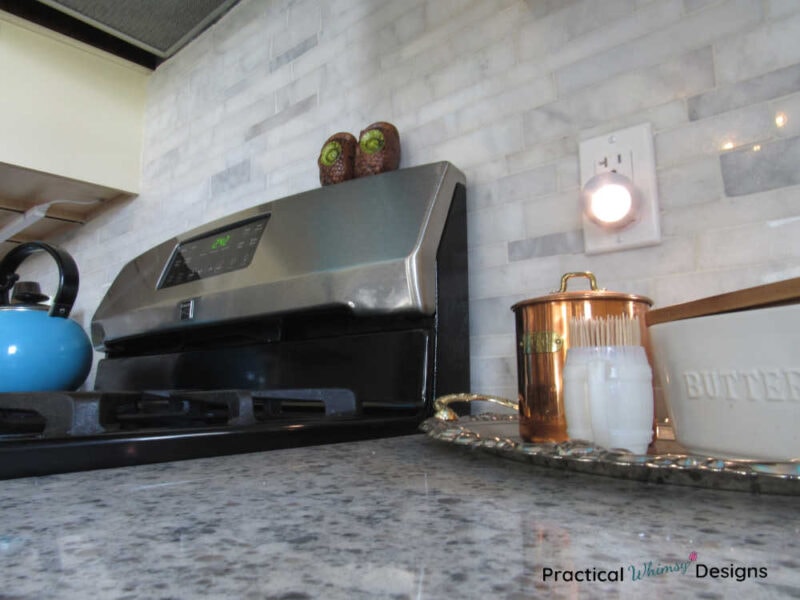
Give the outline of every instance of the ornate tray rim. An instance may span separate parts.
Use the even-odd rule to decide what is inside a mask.
[[[696,487],[718,490],[748,492],[756,494],[800,495],[800,462],[763,462],[725,459],[698,455],[671,453],[638,455],[622,450],[608,450],[580,441],[570,441],[562,443],[526,443],[518,437],[518,415],[484,413],[447,420],[435,416],[423,421],[419,428],[431,438],[452,445],[478,450],[504,458],[542,467],[643,482]],[[480,423],[507,425],[510,433],[504,436],[486,436],[475,430]]]

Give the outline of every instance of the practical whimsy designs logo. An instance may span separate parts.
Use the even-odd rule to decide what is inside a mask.
[[[644,577],[650,577],[670,573],[678,572],[682,574],[686,574],[690,563],[697,561],[698,555],[696,551],[693,551],[689,554],[688,561],[677,561],[674,563],[665,565],[661,564],[654,566],[652,561],[643,562],[640,569],[633,565],[629,565],[628,569],[630,573],[632,581],[636,581],[640,580]]]

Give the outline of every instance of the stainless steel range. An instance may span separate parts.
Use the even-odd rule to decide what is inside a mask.
[[[469,389],[469,364],[465,177],[453,165],[443,162],[377,175],[317,189],[250,208],[188,232],[144,252],[123,268],[97,309],[90,328],[94,346],[106,354],[98,366],[94,391],[0,394],[0,478],[154,462],[407,433],[429,414],[435,396]]]

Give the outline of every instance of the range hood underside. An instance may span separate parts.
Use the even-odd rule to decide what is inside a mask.
[[[106,0],[30,0],[26,2],[15,0],[0,0],[0,9],[149,68],[155,68],[159,63],[173,55],[234,6],[239,0],[127,0],[123,2],[110,2]]]

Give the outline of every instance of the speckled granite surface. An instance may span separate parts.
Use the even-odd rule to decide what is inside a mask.
[[[712,598],[800,597],[800,503],[797,499],[644,484],[544,470],[414,436],[0,482],[0,598],[169,598],[324,599],[581,598]],[[560,579],[612,577],[612,571],[625,577],[623,582],[565,581]],[[728,569],[733,577],[710,577],[711,568]]]

